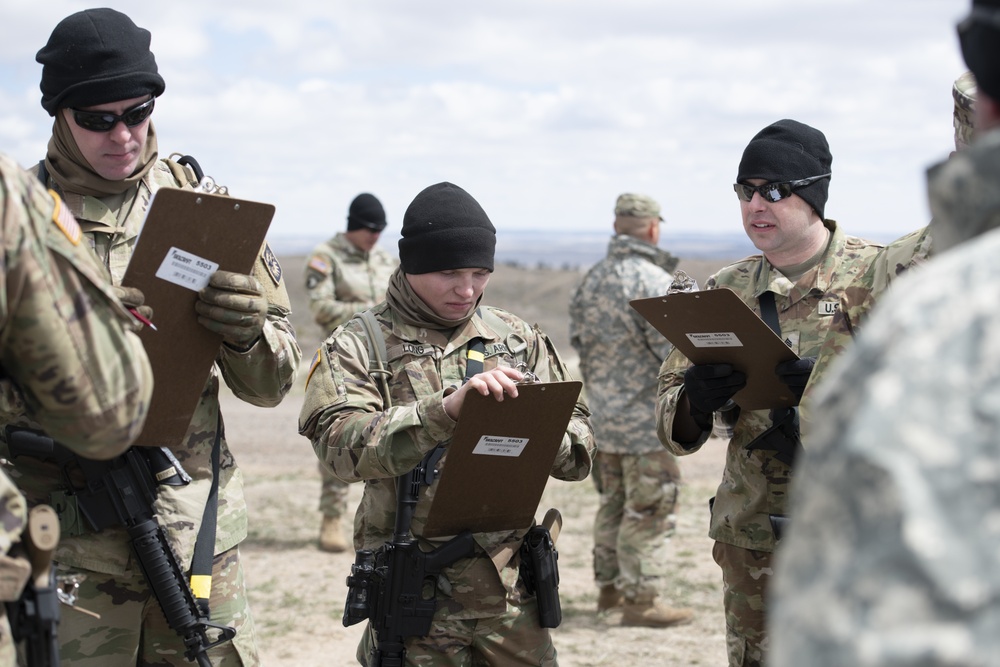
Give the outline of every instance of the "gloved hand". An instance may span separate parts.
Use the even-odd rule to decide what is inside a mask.
[[[741,389],[746,386],[746,376],[743,372],[734,370],[730,364],[706,364],[691,366],[684,374],[684,386],[690,407],[690,414],[703,431],[711,427],[711,414],[722,407]]]
[[[210,330],[222,334],[225,343],[244,351],[250,348],[260,336],[267,317],[268,303],[260,283],[252,276],[221,270],[215,272],[210,279],[209,284],[199,292],[199,299],[195,305],[199,323]]]
[[[137,320],[137,328],[142,328],[142,317],[147,321],[151,321],[153,317],[153,310],[150,306],[144,305],[144,295],[139,289],[134,287],[112,286],[112,291],[127,309],[136,311],[140,317]]]
[[[782,362],[775,367],[775,371],[781,381],[789,387],[800,401],[816,361],[816,357],[804,357],[799,359]]]

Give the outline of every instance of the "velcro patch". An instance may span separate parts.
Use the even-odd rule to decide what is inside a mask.
[[[59,196],[55,191],[50,189],[49,192],[54,200],[55,204],[52,215],[52,220],[56,225],[73,245],[78,245],[82,236],[82,231],[76,219],[64,204]]]

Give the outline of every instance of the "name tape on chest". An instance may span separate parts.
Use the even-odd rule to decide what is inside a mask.
[[[388,360],[394,360],[405,356],[426,357],[431,357],[440,358],[442,355],[442,349],[434,345],[407,342],[391,347],[388,351]],[[510,354],[507,345],[501,342],[486,344],[484,358],[488,358]]]
[[[832,301],[828,300],[826,301],[819,301],[817,308],[817,314],[820,316],[833,316],[839,309],[839,301]]]

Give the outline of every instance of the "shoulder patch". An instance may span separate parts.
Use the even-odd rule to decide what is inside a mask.
[[[317,349],[316,353],[313,356],[306,379],[305,384],[307,388],[312,377],[314,372],[319,365],[320,361],[321,349]]]
[[[308,267],[316,271],[325,275],[329,274],[331,271],[330,265],[319,256],[313,256],[308,263]]]
[[[73,245],[78,245],[82,236],[82,231],[79,224],[68,208],[63,203],[58,194],[53,190],[49,189],[49,192],[53,199],[55,204],[52,215],[52,220],[56,225]]]
[[[268,244],[265,240],[264,249],[261,255],[261,259],[265,266],[268,273],[276,285],[280,284],[282,275],[282,269],[278,260]]]

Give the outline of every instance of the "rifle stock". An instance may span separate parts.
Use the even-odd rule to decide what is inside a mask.
[[[58,590],[52,558],[60,536],[58,514],[48,505],[38,505],[30,510],[27,525],[22,535],[22,544],[31,568],[31,575],[19,599],[8,605],[12,636],[15,641],[22,642],[28,667],[59,667],[59,648],[57,631],[60,617]]]

